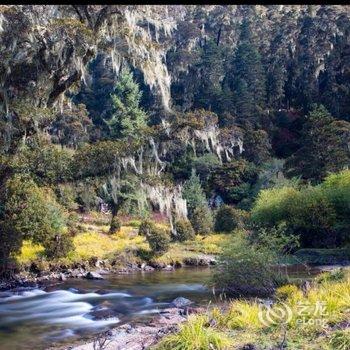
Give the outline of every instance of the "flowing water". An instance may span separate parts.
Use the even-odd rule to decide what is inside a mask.
[[[157,313],[162,309],[168,307],[172,300],[180,296],[188,298],[200,305],[206,305],[215,297],[204,285],[210,275],[210,269],[190,269],[184,268],[169,272],[163,271],[148,273],[139,273],[124,275],[109,275],[103,280],[94,280],[72,279],[43,289],[24,289],[13,292],[0,292],[0,350],[24,349],[39,350],[56,343],[69,343],[77,339],[97,333],[122,323],[143,320]]]
[[[149,273],[138,273],[126,275],[109,275],[103,280],[70,279],[64,282],[49,286],[44,289],[21,289],[9,292],[0,292],[0,350],[41,350],[53,345],[69,344],[76,340],[95,334],[126,322],[132,322],[143,321],[167,307],[173,299],[180,296],[185,297],[193,301],[198,305],[205,306],[218,300],[205,285],[210,276],[210,269],[202,268],[185,268],[172,271],[161,271]],[[296,276],[306,277],[303,269],[290,271]]]

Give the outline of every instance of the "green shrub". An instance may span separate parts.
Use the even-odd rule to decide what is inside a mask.
[[[170,234],[166,230],[153,226],[151,230],[147,233],[146,238],[148,242],[153,253],[157,255],[165,253],[168,250],[170,242]]]
[[[176,233],[174,236],[175,240],[182,242],[183,241],[190,240],[195,238],[195,233],[191,223],[189,220],[181,219],[176,221],[174,226],[175,228]]]
[[[57,203],[56,198],[52,190],[47,187],[38,187],[31,179],[17,175],[6,182],[7,197],[4,203],[5,220],[11,223],[15,230],[21,234],[26,239],[32,239],[34,243],[40,243],[49,237],[61,232],[66,225],[67,216],[61,206]]]
[[[325,247],[329,248],[337,243],[337,236],[334,227],[336,220],[336,213],[333,206],[328,199],[324,191],[319,187],[313,187],[309,186],[301,191],[291,201],[290,199],[286,205],[287,211],[287,217],[289,224],[293,229],[295,233],[299,234],[301,243],[303,247]]]
[[[55,194],[56,194],[58,203],[68,210],[71,211],[78,209],[78,204],[75,202],[76,198],[75,192],[73,186],[65,184],[59,184],[54,188]]]
[[[298,190],[292,187],[283,187],[281,188],[276,188],[268,189],[260,191],[253,207],[251,211],[251,219],[255,224],[265,226],[273,226],[284,220],[288,217],[287,205],[294,197],[298,195]]]
[[[142,222],[139,227],[138,233],[139,235],[147,237],[150,233],[151,231],[155,229],[155,223],[150,220],[147,219],[143,221]]]
[[[216,214],[215,221],[215,231],[218,232],[231,232],[238,227],[242,227],[243,225],[243,211],[239,209],[236,209],[230,206],[226,205],[222,205],[218,210]]]
[[[68,234],[59,234],[52,236],[43,241],[43,245],[45,249],[45,255],[49,258],[61,258],[66,257],[68,253],[74,249],[74,247],[72,239]]]
[[[273,269],[271,265],[275,265],[277,261],[275,252],[264,246],[250,243],[247,239],[247,234],[244,230],[236,233],[220,257],[213,276],[213,283],[219,290],[230,295],[239,296],[267,296],[272,295],[275,289],[286,281],[285,277],[282,275],[278,269]]]
[[[119,217],[113,216],[111,222],[109,232],[110,234],[114,234],[120,231],[121,227],[121,223],[119,219],[117,218]]]
[[[346,231],[349,231],[350,227],[350,170],[343,170],[341,172],[327,176],[325,180],[321,185],[321,187],[325,193],[328,199],[332,204],[336,211],[337,219],[337,226],[340,228],[345,228]]]
[[[197,234],[201,234],[206,235],[211,233],[213,229],[213,219],[212,214],[208,206],[207,205],[203,205],[196,208],[193,213],[190,217],[190,221],[192,225],[194,230]]]
[[[346,239],[347,225],[346,202],[348,199],[339,194],[342,192],[346,193],[345,189],[339,189],[337,196],[333,190],[333,186],[340,181],[341,176],[335,177],[330,176],[326,182],[320,186],[309,186],[298,190],[292,187],[275,188],[261,191],[251,212],[251,219],[252,223],[261,227],[271,227],[276,226],[283,222],[286,224],[288,232],[298,235],[302,247],[335,247],[343,244]]]

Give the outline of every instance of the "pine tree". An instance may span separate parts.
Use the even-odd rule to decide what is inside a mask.
[[[106,121],[110,129],[110,134],[112,138],[117,138],[132,137],[136,138],[140,136],[143,130],[146,126],[148,117],[145,111],[140,106],[140,101],[142,93],[139,89],[138,84],[134,82],[132,73],[128,69],[124,69],[121,74],[118,80],[113,94],[111,95],[114,107],[114,112],[110,120]]]
[[[206,197],[202,188],[199,176],[198,176],[194,170],[192,170],[191,177],[185,182],[183,190],[183,196],[185,200],[186,198],[187,204],[187,206],[190,216],[196,208],[203,205],[207,205]]]
[[[212,38],[206,42],[201,51],[200,70],[200,85],[197,93],[194,99],[197,108],[202,108],[215,111],[215,112],[220,110],[221,106],[220,102],[222,93],[222,86],[221,81],[224,76],[224,55],[223,48],[217,44]]]
[[[273,66],[267,77],[267,98],[269,106],[275,109],[281,109],[284,98],[285,71],[285,67],[284,67],[282,62],[276,62]]]
[[[296,61],[297,71],[295,75],[294,86],[294,91],[295,99],[294,104],[299,107],[302,107],[306,114],[311,108],[312,104],[316,102],[318,98],[318,90],[317,77],[315,73],[317,65],[315,58],[314,49],[317,44],[315,41],[317,28],[314,19],[310,17],[306,17],[304,18],[298,40],[298,44],[296,54]]]
[[[320,73],[319,81],[320,91],[320,100],[335,117],[350,121],[350,73],[350,51],[347,36],[337,36],[335,40],[334,47],[330,54],[325,61],[325,71]]]
[[[238,46],[236,48],[232,64],[232,70],[231,75],[232,79],[231,88],[234,94],[234,101],[237,113],[241,117],[250,117],[257,112],[265,107],[266,93],[266,80],[260,54],[254,44],[252,38],[249,23],[247,20],[243,20],[241,27],[241,33]]]
[[[297,177],[300,173],[304,179],[308,179],[317,183],[326,176],[328,172],[335,172],[350,166],[350,151],[348,146],[350,142],[350,122],[335,120],[325,107],[321,105],[315,106],[306,118],[305,123],[302,130],[301,139],[302,144],[300,149],[287,161],[286,165],[289,170],[289,174]]]

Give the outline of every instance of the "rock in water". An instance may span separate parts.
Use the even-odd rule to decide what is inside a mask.
[[[86,273],[85,278],[88,279],[104,279],[99,273],[90,271]]]
[[[66,281],[67,279],[65,274],[61,273],[59,276],[59,280],[62,281]]]
[[[185,307],[193,303],[192,301],[186,298],[182,297],[179,297],[175,299],[172,302],[172,303],[175,307],[180,308]]]

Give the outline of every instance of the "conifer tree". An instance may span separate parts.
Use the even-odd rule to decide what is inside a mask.
[[[350,165],[350,151],[348,146],[350,142],[350,123],[334,119],[324,106],[315,106],[306,118],[301,137],[302,143],[300,149],[287,161],[286,165],[289,170],[289,174],[293,176],[297,176],[301,174],[303,178],[318,182],[324,178],[328,172],[336,172]]]
[[[183,190],[183,196],[185,200],[186,198],[188,210],[190,215],[198,207],[207,204],[206,197],[202,188],[199,176],[198,176],[194,170],[192,170],[191,177],[185,182]]]
[[[107,121],[107,123],[110,129],[110,134],[112,138],[120,138],[131,137],[136,138],[141,135],[142,131],[146,126],[148,117],[145,111],[140,106],[140,101],[142,94],[137,83],[133,79],[133,75],[129,69],[124,69],[116,84],[114,93],[111,95],[114,107],[114,112],[111,119]]]
[[[265,107],[266,93],[266,80],[260,54],[253,42],[248,20],[244,20],[241,26],[241,33],[238,45],[235,51],[232,66],[231,76],[232,78],[231,88],[234,94],[234,101],[238,116],[243,117],[251,117],[255,113]]]
[[[194,100],[195,100],[197,108],[203,108],[217,112],[221,109],[220,103],[222,92],[222,86],[221,81],[224,76],[224,55],[223,48],[212,39],[211,39],[206,42],[201,51],[200,74],[201,79],[199,88]]]

